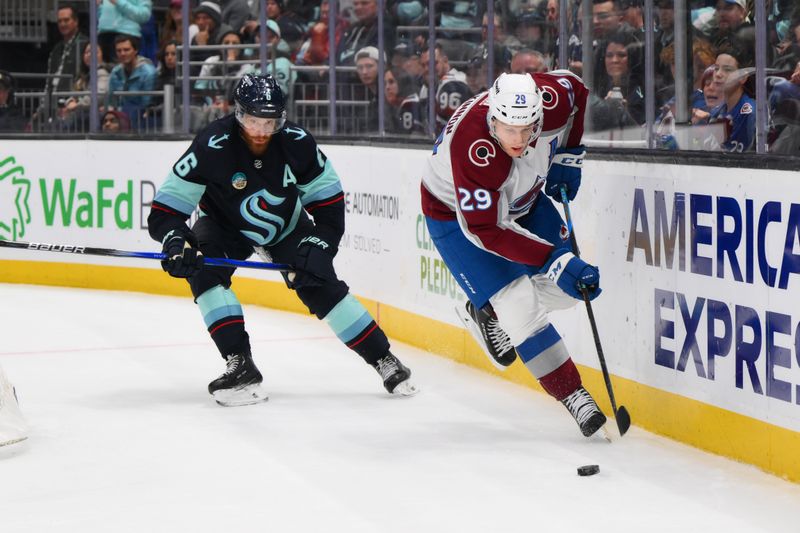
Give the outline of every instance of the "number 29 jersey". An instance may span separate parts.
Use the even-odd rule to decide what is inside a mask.
[[[448,122],[437,139],[422,178],[422,208],[425,215],[437,220],[456,220],[466,237],[476,246],[514,262],[532,265],[543,265],[553,247],[551,243],[522,227],[516,220],[530,212],[540,195],[557,148],[580,146],[588,91],[580,78],[567,71],[554,71],[549,73],[531,75],[542,93],[544,119],[542,134],[530,144],[521,157],[509,157],[490,133],[487,120],[488,106],[488,92],[480,93],[462,104]]]

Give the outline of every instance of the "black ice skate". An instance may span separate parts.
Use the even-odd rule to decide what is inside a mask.
[[[606,422],[606,416],[602,413],[594,400],[585,388],[581,386],[568,396],[562,400],[562,402],[575,419],[579,426],[583,435],[589,437],[599,430]]]
[[[240,354],[228,354],[227,359],[227,367],[224,373],[208,385],[209,392],[220,405],[227,406],[241,406],[266,401],[268,398],[261,386],[263,379],[261,374],[253,362],[251,354],[247,352]]]
[[[493,365],[502,372],[516,360],[517,354],[508,335],[500,326],[496,315],[489,305],[477,310],[471,301],[467,301],[465,311],[457,307],[456,311],[468,330],[488,356]]]
[[[387,354],[378,360],[373,366],[382,378],[384,386],[389,393],[402,396],[412,396],[418,392],[417,387],[410,381],[411,371],[400,362],[391,352],[387,352]]]

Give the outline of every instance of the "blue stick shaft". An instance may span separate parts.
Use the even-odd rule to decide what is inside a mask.
[[[83,255],[92,255],[112,257],[122,257],[161,260],[167,259],[164,253],[128,251],[112,249],[88,247],[73,245],[38,243],[0,240],[0,247],[4,247],[39,251],[56,252]],[[217,267],[233,267],[285,271],[291,271],[292,267],[286,264],[236,260],[225,258],[217,258],[205,257],[205,265]]]

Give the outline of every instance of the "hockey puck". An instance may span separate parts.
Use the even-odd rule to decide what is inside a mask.
[[[577,472],[579,476],[591,476],[599,473],[600,469],[599,470],[599,465],[585,465],[577,468]]]

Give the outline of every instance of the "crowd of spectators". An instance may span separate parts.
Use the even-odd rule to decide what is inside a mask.
[[[493,46],[489,46],[489,19],[486,0],[449,0],[436,2],[437,41],[432,54],[428,42],[428,1],[417,0],[341,0],[335,17],[334,50],[330,50],[328,0],[267,0],[266,5],[267,67],[287,94],[297,118],[313,129],[327,129],[330,53],[338,66],[336,84],[340,132],[354,134],[377,132],[381,121],[387,134],[429,135],[441,128],[460,104],[483,89],[499,72],[534,73],[566,68],[583,77],[592,90],[587,120],[591,132],[626,131],[641,139],[645,119],[644,0],[615,0],[569,1],[567,8],[567,64],[559,65],[559,0],[505,0],[494,2]],[[7,71],[0,75],[0,130],[59,131],[87,131],[90,106],[97,105],[103,122],[117,120],[120,131],[157,128],[164,118],[163,87],[180,85],[179,48],[183,40],[182,2],[190,2],[191,126],[193,130],[230,111],[232,85],[243,73],[260,71],[259,3],[254,0],[97,0],[99,49],[88,46],[88,28],[81,27],[79,8],[66,3],[59,6],[55,18],[61,39],[51,44],[46,78],[37,101],[23,113],[14,110],[14,81]],[[654,18],[656,129],[661,147],[748,151],[754,149],[756,108],[754,99],[755,33],[753,0],[688,0],[688,70],[679,80],[687,98],[676,98],[674,0],[655,0]],[[783,153],[800,153],[796,132],[800,124],[800,8],[794,0],[767,0],[767,42],[770,146]],[[703,126],[702,131],[717,132],[683,147],[676,137],[676,124]],[[92,103],[88,96],[92,53],[97,57],[98,102]],[[383,35],[379,36],[378,7],[384,4]],[[434,123],[428,124],[429,97],[434,99]],[[676,101],[689,101],[689,109],[676,109]],[[382,95],[378,77],[383,62]],[[433,88],[427,70],[433,63]],[[584,32],[583,22],[591,22],[590,32]],[[591,5],[591,13],[583,13],[583,5]],[[583,43],[584,35],[591,35],[592,43]]]

